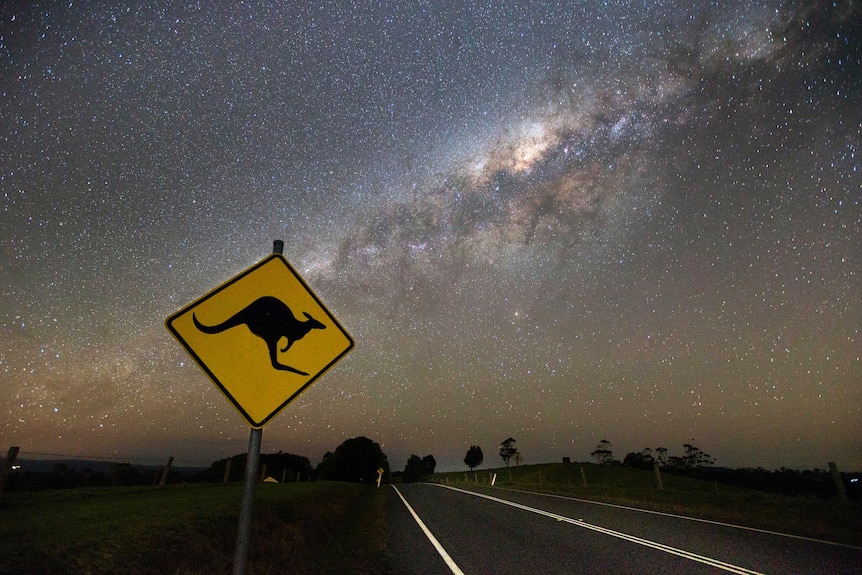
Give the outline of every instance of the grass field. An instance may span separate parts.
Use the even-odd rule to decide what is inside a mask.
[[[218,574],[231,572],[242,489],[242,484],[222,485],[179,485],[162,488],[107,488],[5,493],[0,501],[0,573],[32,574]],[[303,483],[295,484],[260,484],[257,488],[248,575],[342,573],[372,574],[381,572],[385,533],[382,490],[347,483]]]
[[[142,487],[75,489],[33,492],[5,492],[0,500],[0,574],[55,574],[214,575],[231,573],[242,487],[236,483],[227,485],[170,485],[164,488]],[[862,545],[862,505],[804,497],[786,497],[663,473],[663,490],[657,490],[652,472],[617,466],[572,463],[535,465],[469,472],[437,474],[429,480],[451,484],[487,484],[496,472],[496,487],[535,491],[646,508],[855,545]],[[386,536],[385,490],[357,484],[326,482],[320,483],[259,484],[256,492],[249,575],[300,574],[383,574]]]
[[[534,491],[655,510],[854,545],[862,547],[862,502],[842,504],[838,499],[827,501],[811,496],[789,497],[666,473],[661,474],[663,490],[657,490],[654,472],[623,466],[611,466],[586,463],[559,463],[532,465],[467,472],[436,474],[433,481],[452,483],[488,483],[496,472],[496,487]]]

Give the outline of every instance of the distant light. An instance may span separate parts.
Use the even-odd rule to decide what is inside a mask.
[[[850,481],[850,483],[858,483],[859,479],[860,478],[851,478]]]

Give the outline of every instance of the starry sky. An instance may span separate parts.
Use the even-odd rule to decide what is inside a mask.
[[[166,317],[271,253],[273,239],[284,239],[286,257],[356,341],[355,349],[264,428],[263,450],[304,454],[315,464],[347,438],[364,435],[380,443],[395,471],[413,454],[434,454],[440,470],[459,469],[470,444],[483,447],[486,465],[499,466],[498,445],[512,436],[526,463],[586,459],[602,438],[611,442],[615,456],[663,445],[675,456],[690,442],[728,466],[862,468],[862,9],[858,0],[491,2],[153,2],[125,8],[114,2],[2,2],[0,16],[0,448],[21,445],[21,458],[40,453],[199,464],[246,451],[249,426],[164,327]]]

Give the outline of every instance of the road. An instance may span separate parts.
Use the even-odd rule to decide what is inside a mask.
[[[548,574],[710,574],[725,573],[750,574],[816,574],[833,575],[862,573],[862,549],[713,522],[553,496],[485,487],[458,488],[431,484],[406,484],[387,487],[388,559],[390,572],[407,575]]]

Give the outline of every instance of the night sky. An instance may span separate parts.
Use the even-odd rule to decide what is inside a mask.
[[[171,3],[158,0],[127,9],[112,2],[2,2],[0,19],[0,449],[20,444],[21,456],[49,454],[202,464],[247,450],[249,426],[164,327],[166,317],[271,253],[273,239],[285,240],[284,254],[356,341],[355,349],[264,428],[263,450],[305,454],[313,465],[347,438],[364,435],[380,443],[394,471],[412,454],[435,456],[439,469],[459,469],[470,444],[483,447],[486,465],[500,466],[499,443],[512,436],[526,463],[587,459],[602,438],[611,442],[615,456],[663,445],[675,456],[690,442],[728,466],[862,468],[862,8],[859,1],[617,2],[255,2]]]

